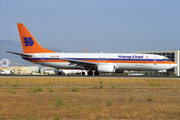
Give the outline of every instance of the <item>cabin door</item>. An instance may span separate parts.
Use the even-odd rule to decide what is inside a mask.
[[[153,64],[156,65],[157,65],[158,57],[156,55],[153,59]]]
[[[45,55],[42,55],[41,58],[41,63],[44,64],[45,60]]]

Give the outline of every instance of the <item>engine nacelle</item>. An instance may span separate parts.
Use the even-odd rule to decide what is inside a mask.
[[[99,73],[115,73],[115,66],[113,65],[98,65],[97,70]]]

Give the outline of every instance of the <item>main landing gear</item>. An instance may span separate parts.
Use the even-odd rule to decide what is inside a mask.
[[[93,71],[91,69],[89,72],[88,70],[88,75],[93,75]]]
[[[93,75],[93,71],[91,70],[89,70],[88,73],[88,75]],[[99,73],[100,72],[96,71],[95,70],[94,75],[99,75]]]
[[[95,70],[94,75],[99,75],[99,73],[100,72],[96,71]]]
[[[58,75],[62,75],[62,72],[58,72]]]

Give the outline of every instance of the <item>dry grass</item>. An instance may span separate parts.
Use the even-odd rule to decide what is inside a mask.
[[[127,119],[168,119],[180,119],[180,79],[161,79],[119,78],[21,78],[15,77],[17,78],[0,78],[0,119],[19,120],[38,120],[36,119],[48,120],[78,119]]]

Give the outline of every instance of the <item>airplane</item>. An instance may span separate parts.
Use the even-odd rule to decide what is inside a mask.
[[[157,70],[165,70],[173,68],[177,66],[177,64],[169,59],[167,57],[158,55],[150,54],[146,54],[124,53],[73,53],[63,53],[65,52],[60,53],[47,49],[43,48],[37,41],[25,26],[23,23],[17,23],[17,25],[23,50],[24,53],[20,53],[8,51],[6,52],[14,54],[19,55],[25,60],[38,64],[45,66],[52,67],[58,69],[73,69],[88,70],[87,74],[90,75],[99,75],[99,73],[121,73],[125,71],[123,70],[152,71]]]
[[[5,70],[1,71],[1,74],[12,74],[14,66],[13,68],[12,66],[11,70]]]
[[[67,75],[81,74],[82,75],[88,75],[86,70],[74,69],[62,69],[62,74]]]
[[[141,72],[129,72],[130,73],[127,75],[131,76],[143,76],[145,74]]]
[[[72,75],[77,74],[84,75],[88,75],[86,70],[74,69],[59,69],[61,70],[53,69],[43,69],[41,70],[48,71],[54,71],[54,73],[57,73],[59,75]]]

